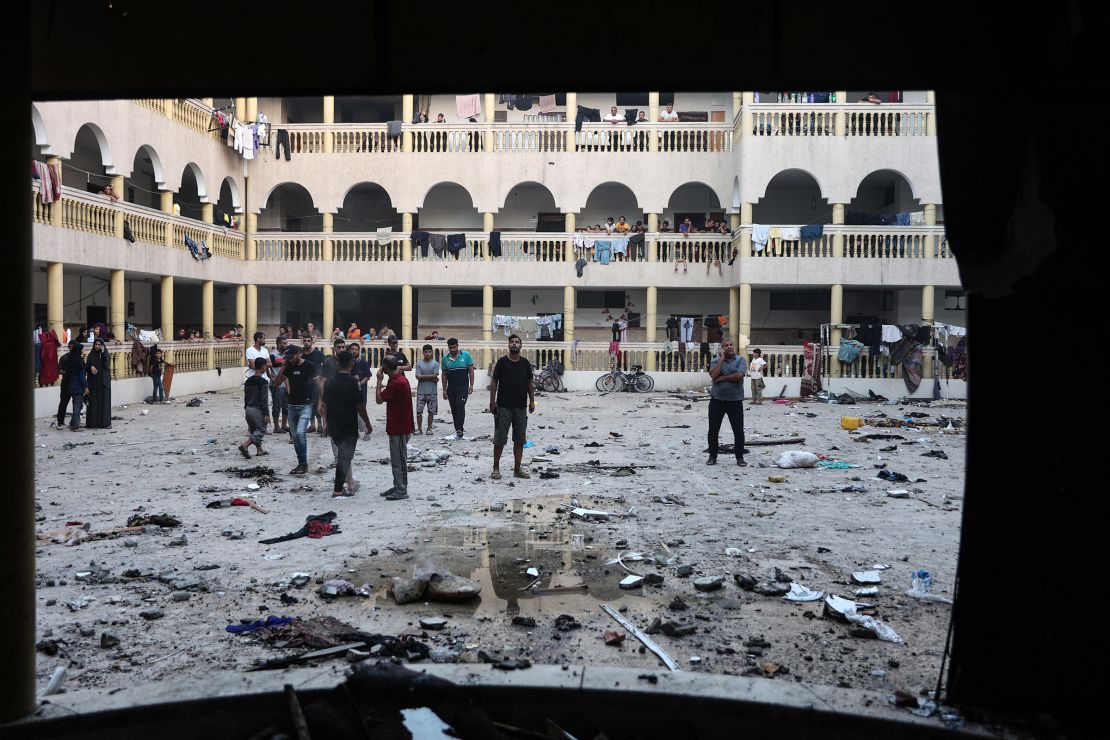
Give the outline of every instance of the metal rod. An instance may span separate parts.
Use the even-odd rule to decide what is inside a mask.
[[[681,670],[677,662],[672,658],[656,643],[646,634],[625,618],[606,604],[600,604],[601,608],[633,635],[647,648],[657,655],[671,671],[677,671]]]

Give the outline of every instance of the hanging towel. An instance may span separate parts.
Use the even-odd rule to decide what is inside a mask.
[[[378,245],[386,246],[390,244],[392,240],[393,232],[392,227],[385,228],[380,228],[376,230]]]
[[[390,138],[395,138],[401,136],[401,130],[402,122],[398,120],[394,120],[392,121],[387,121],[387,136]]]
[[[620,341],[610,341],[608,352],[612,355],[619,353],[620,349]]]
[[[627,252],[628,239],[614,239],[610,241],[612,254],[617,255],[615,254],[625,255]]]
[[[626,124],[630,126],[636,124],[638,115],[638,109],[632,108],[626,109],[624,116]]]
[[[477,117],[481,112],[481,102],[480,95],[475,94],[469,95],[456,95],[456,102],[457,116],[461,119],[465,120],[471,117]]]
[[[430,233],[430,246],[436,256],[443,256],[447,247],[447,240],[445,235],[437,233]]]
[[[501,234],[497,231],[493,231],[489,233],[488,246],[489,252],[492,257],[500,257],[502,253],[501,250]]]
[[[547,113],[554,112],[556,108],[555,95],[541,95],[539,98],[539,109],[540,113]]]
[[[521,317],[519,321],[519,325],[520,331],[524,332],[527,335],[535,335],[537,331],[537,324],[535,318],[525,318]]]
[[[466,248],[466,238],[464,233],[448,234],[447,237],[447,250],[458,259],[458,253]]]
[[[800,227],[801,242],[810,242],[815,241],[821,238],[823,234],[823,225],[819,224],[811,224]]]
[[[849,339],[841,340],[840,348],[838,352],[838,360],[843,363],[853,363],[860,355],[864,346],[860,341]]]
[[[591,108],[579,105],[577,111],[575,126],[575,132],[581,132],[583,122],[601,122],[600,110],[595,108]]]
[[[902,331],[897,325],[887,325],[883,324],[881,330],[881,341],[886,342],[896,342],[902,339]]]
[[[610,240],[596,240],[595,244],[597,260],[601,265],[608,265],[610,262],[612,246]]]
[[[910,218],[910,225],[917,226],[922,226],[926,225],[924,213],[919,211],[920,212],[912,212],[909,214]]]
[[[756,251],[762,251],[765,247],[769,238],[769,229],[766,225],[758,224],[752,224],[752,242]]]
[[[796,241],[801,238],[800,229],[797,227],[782,227],[779,231],[780,238],[784,241]]]

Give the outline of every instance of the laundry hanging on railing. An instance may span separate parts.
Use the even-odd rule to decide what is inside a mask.
[[[752,224],[752,239],[753,249],[758,252],[765,248],[770,237],[770,231],[768,226],[760,224]]]
[[[896,342],[902,340],[902,330],[896,325],[888,325],[884,324],[881,328],[881,340],[884,342]]]
[[[556,97],[553,93],[552,95],[539,95],[539,113],[551,113],[555,111],[557,106],[556,103]]]
[[[429,239],[431,248],[434,254],[438,257],[444,256],[447,248],[447,240],[446,235],[437,233],[431,233]]]
[[[801,237],[801,231],[799,227],[780,227],[778,230],[778,237],[783,241],[798,241]]]
[[[816,241],[822,237],[823,233],[823,225],[819,224],[809,224],[799,228],[801,240],[804,243]]]
[[[493,257],[500,257],[502,253],[501,246],[501,234],[497,231],[493,231],[489,233],[488,242],[488,246],[489,254]]]
[[[583,122],[601,122],[601,117],[600,110],[595,108],[591,108],[579,105],[577,111],[575,125],[575,132],[581,132]]]
[[[456,111],[459,118],[464,120],[473,117],[477,117],[481,112],[481,99],[479,94],[473,94],[469,95],[456,95]]]
[[[495,332],[499,328],[503,329],[505,337],[517,332],[524,332],[528,334],[534,334],[542,338],[541,327],[545,329],[551,334],[561,330],[562,326],[563,314],[555,314],[547,316],[524,316],[502,315],[497,314],[492,317],[491,330]]]
[[[387,246],[391,244],[393,236],[393,230],[391,226],[386,228],[380,228],[376,230],[377,243],[382,246]]]
[[[394,139],[400,137],[402,132],[402,122],[399,120],[394,120],[390,121],[387,121],[387,138]]]
[[[447,249],[457,260],[459,254],[466,246],[466,238],[465,233],[447,234]]]
[[[50,204],[60,199],[61,191],[61,176],[57,166],[33,160],[33,176],[40,180],[39,199],[45,205]]]
[[[420,247],[421,256],[427,256],[431,234],[426,231],[412,231],[410,238],[414,246]]]
[[[610,263],[612,248],[611,240],[605,239],[607,240],[595,240],[594,245],[595,245],[596,257],[597,261],[602,265],[607,265]]]

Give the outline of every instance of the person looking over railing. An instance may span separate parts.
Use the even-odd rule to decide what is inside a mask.
[[[664,220],[659,228],[659,233],[672,233],[672,228],[668,220]]]
[[[626,222],[625,216],[621,215],[618,220],[617,223],[613,225],[611,231],[622,234],[628,233],[631,229],[631,225]]]
[[[119,201],[119,196],[115,192],[111,184],[107,184],[101,191],[101,193],[107,196],[113,203]]]
[[[627,123],[624,116],[620,115],[616,106],[612,106],[609,114],[603,117],[603,121],[613,124]]]

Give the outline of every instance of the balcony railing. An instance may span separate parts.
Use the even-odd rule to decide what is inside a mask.
[[[166,361],[174,365],[175,374],[208,370],[245,367],[245,348],[244,339],[232,340],[218,340],[199,342],[144,342],[143,346],[148,349],[155,344],[163,350]],[[132,342],[109,342],[106,346],[110,356],[111,377],[113,381],[146,377],[134,370],[131,364]],[[84,343],[81,348],[82,357],[87,359],[92,343]],[[68,353],[62,350],[59,355],[59,361]],[[60,378],[53,384],[54,388],[61,382]]]
[[[167,117],[196,132],[210,138],[219,138],[220,131],[209,131],[212,114],[212,108],[197,99],[136,99],[134,102]]]
[[[843,256],[850,258],[923,258],[928,256],[942,258],[952,258],[943,226],[878,226],[824,225],[822,237],[812,241],[786,240],[774,235],[786,226],[769,226],[772,235],[765,247],[759,250],[753,245],[752,256],[760,258],[783,257],[833,257],[833,235],[843,235]],[[932,236],[934,247],[931,256],[925,253]],[[746,226],[742,230],[750,233],[752,227]]]
[[[843,116],[843,135],[849,137],[919,137],[928,135],[929,117],[935,115],[933,105],[892,104],[886,105],[856,104],[751,104],[752,126],[751,134],[758,137],[775,136],[836,136],[838,116]]]
[[[32,180],[32,218],[34,223],[49,225],[55,224],[55,209],[61,211],[56,220],[61,227],[111,237],[116,235],[116,218],[122,216],[137,242],[167,246],[167,230],[172,229],[169,246],[188,251],[184,238],[187,233],[198,245],[203,241],[212,254],[234,259],[242,259],[244,235],[240,232],[227,231],[222,227],[164,213],[158,210],[120,201],[113,202],[103,195],[90,193],[63,185],[60,200],[47,205],[42,203],[38,195],[39,181]]]

